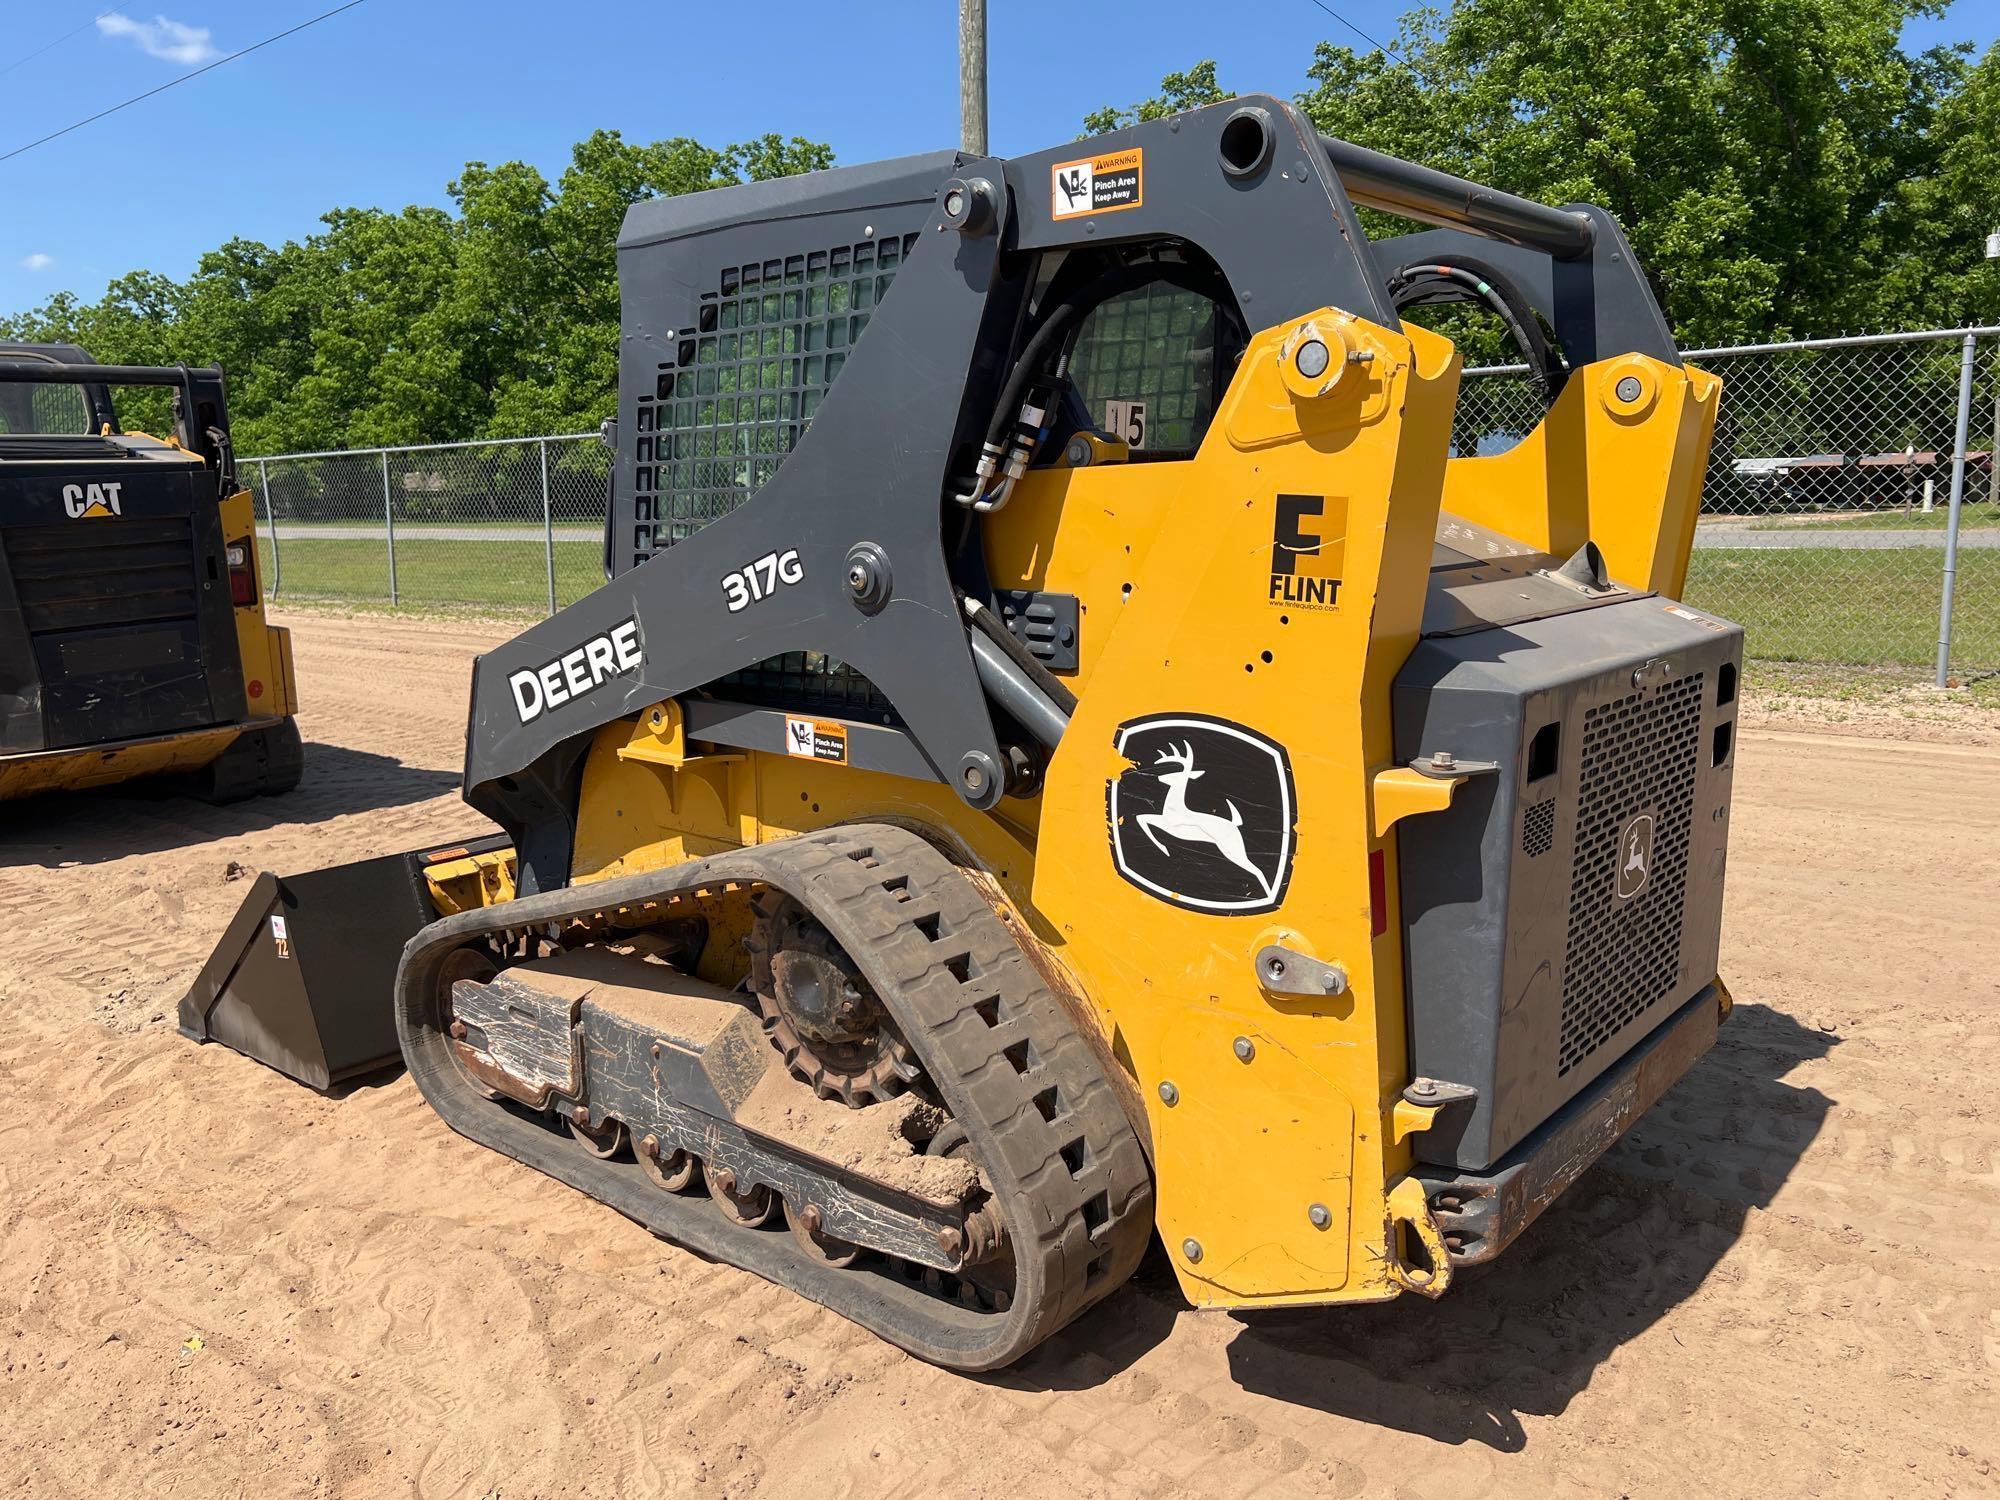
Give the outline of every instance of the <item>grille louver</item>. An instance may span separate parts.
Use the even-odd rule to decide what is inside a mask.
[[[1692,805],[1698,767],[1704,673],[1694,673],[1651,693],[1638,692],[1592,707],[1585,716],[1577,824],[1563,981],[1559,1073],[1565,1074],[1676,991],[1680,962]],[[1621,836],[1631,820],[1644,812],[1655,818],[1649,871],[1642,889],[1625,901],[1617,896]]]

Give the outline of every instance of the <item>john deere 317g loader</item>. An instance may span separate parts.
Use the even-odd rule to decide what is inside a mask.
[[[1191,1302],[1228,1308],[1437,1296],[1516,1237],[1710,1046],[1730,1003],[1716,973],[1740,630],[1679,602],[1719,386],[1683,364],[1626,241],[1600,209],[1545,207],[1321,137],[1289,103],[1257,96],[1011,161],[943,153],[634,206],[620,241],[624,333],[606,586],[478,661],[472,687],[464,793],[504,834],[290,879],[265,876],[183,1007],[182,1024],[320,1082],[400,1056],[451,1127],[602,1200],[665,1237],[776,1280],[945,1366],[1003,1366],[1121,1284],[1156,1231]],[[1503,453],[1452,458],[1460,356],[1398,309],[1458,299],[1480,304],[1518,335],[1547,414]],[[1371,242],[1356,204],[1441,226]]]

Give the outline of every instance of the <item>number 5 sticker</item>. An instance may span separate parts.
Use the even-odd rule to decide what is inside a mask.
[[[1145,401],[1107,400],[1105,404],[1105,429],[1115,437],[1123,440],[1133,451],[1146,447],[1146,428],[1147,406]]]

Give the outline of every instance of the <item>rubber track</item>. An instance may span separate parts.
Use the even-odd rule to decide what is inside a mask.
[[[1153,1227],[1153,1193],[1145,1156],[1097,1055],[973,883],[916,833],[887,825],[847,825],[646,873],[528,897],[434,922],[407,944],[397,976],[397,1024],[407,1065],[427,1100],[455,1130],[555,1176],[676,1242],[762,1275],[860,1323],[923,1359],[966,1371],[1009,1365],[1121,1284],[1138,1264]],[[446,955],[470,942],[725,884],[759,883],[795,896],[830,930],[899,1023],[986,1172],[1017,1267],[1012,1302],[1003,1313],[969,1310],[889,1275],[827,1266],[806,1254],[789,1234],[729,1225],[701,1196],[672,1196],[646,1180],[636,1164],[594,1160],[529,1116],[484,1099],[466,1082],[437,1027],[436,976]]]

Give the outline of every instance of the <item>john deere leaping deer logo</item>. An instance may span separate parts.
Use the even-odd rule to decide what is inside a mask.
[[[1160,838],[1161,833],[1178,842],[1209,846],[1228,863],[1249,874],[1267,900],[1273,893],[1271,883],[1248,856],[1242,829],[1243,817],[1235,802],[1226,800],[1227,817],[1191,809],[1187,801],[1188,783],[1207,774],[1194,766],[1192,745],[1184,743],[1159,755],[1154,762],[1154,776],[1169,788],[1164,810],[1158,813],[1140,813],[1134,819],[1159,851],[1170,856],[1173,852]]]
[[[1273,910],[1282,900],[1291,868],[1296,807],[1292,773],[1283,747],[1241,725],[1193,713],[1129,721],[1118,729],[1113,744],[1129,767],[1107,785],[1107,806],[1113,862],[1122,877],[1175,906],[1220,913],[1251,914]]]
[[[1634,897],[1643,889],[1649,878],[1654,845],[1655,819],[1651,813],[1642,813],[1631,818],[1621,831],[1614,891],[1620,902]]]

